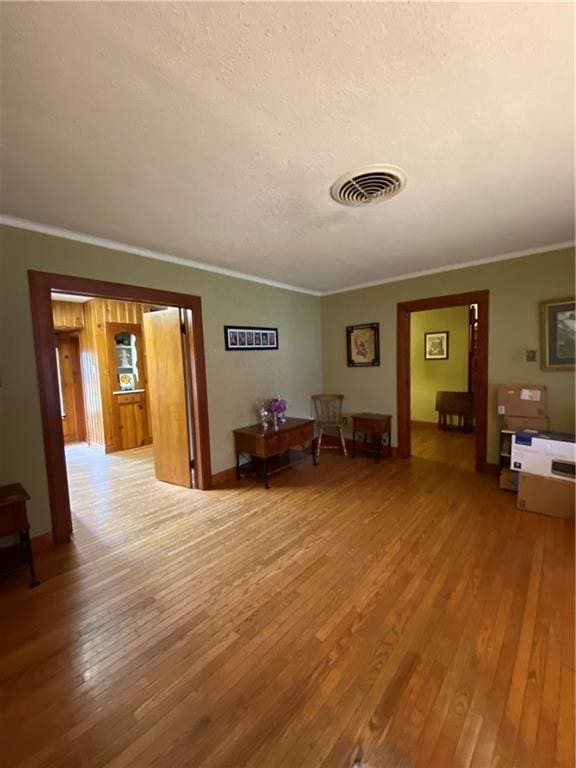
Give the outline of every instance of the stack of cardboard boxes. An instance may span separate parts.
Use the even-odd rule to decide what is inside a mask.
[[[576,476],[576,446],[574,434],[548,432],[547,392],[545,387],[533,385],[504,385],[499,387],[498,402],[498,412],[503,418],[503,427],[501,435],[501,445],[508,446],[501,450],[501,488],[518,490],[518,509],[574,519]],[[502,456],[509,456],[508,466],[503,465]]]
[[[514,432],[522,430],[547,431],[549,426],[547,408],[547,392],[546,387],[533,385],[500,385],[498,393],[498,413],[503,416],[503,428]]]

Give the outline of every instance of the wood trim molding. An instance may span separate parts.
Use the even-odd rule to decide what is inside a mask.
[[[50,531],[43,534],[40,534],[31,538],[31,542],[32,548],[34,554],[39,554],[50,548],[54,547],[54,539],[52,531]]]
[[[187,310],[194,321],[192,325],[194,342],[191,364],[191,396],[198,414],[195,420],[195,441],[196,487],[205,491],[212,487],[210,459],[206,371],[202,333],[202,311],[200,297],[161,290],[78,277],[34,271],[28,271],[33,330],[50,506],[54,544],[69,542],[72,534],[72,523],[59,402],[56,361],[53,351],[55,346],[55,334],[51,301],[51,291],[134,302],[179,307]]]
[[[488,398],[488,355],[489,333],[489,290],[476,291],[422,299],[398,303],[397,308],[397,388],[398,452],[400,456],[406,458],[411,455],[410,386],[411,381],[410,364],[410,320],[412,312],[474,304],[478,304],[478,361],[475,404],[475,429],[476,449],[475,466],[477,471],[487,472],[487,420]]]
[[[211,455],[209,433],[208,401],[203,328],[201,308],[201,299],[197,298],[198,308],[196,312],[187,309],[185,315],[185,323],[186,337],[189,349],[188,361],[194,361],[195,365],[190,367],[192,421],[194,425],[193,436],[195,488],[207,490],[213,487],[211,468]]]
[[[236,480],[236,467],[230,467],[212,475],[212,483],[214,488],[218,488],[223,486],[227,486],[233,483],[240,482]],[[331,435],[324,435],[322,444],[324,448],[329,450],[333,449],[340,449],[340,443],[338,438]],[[348,453],[347,460],[352,458],[352,437],[344,437]],[[396,446],[391,446],[391,458],[398,458],[398,452]],[[362,458],[361,444],[358,447],[358,458]],[[387,457],[383,456],[381,460],[382,465],[386,462]],[[322,451],[321,451],[319,460],[322,461]],[[326,447],[325,440],[328,444]]]
[[[22,551],[22,546],[18,543],[14,543],[0,548],[0,572],[7,573],[18,568],[26,569],[27,567]],[[51,531],[31,537],[32,555],[37,556],[54,546],[53,533]]]
[[[237,482],[236,475],[236,467],[231,467],[216,473],[212,475],[212,484],[214,488],[216,488],[229,485],[229,484]]]

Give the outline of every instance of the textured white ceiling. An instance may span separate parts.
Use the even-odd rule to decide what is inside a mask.
[[[3,3],[2,208],[3,213],[303,287],[323,291],[574,240],[574,158],[573,5],[541,3],[115,3]],[[397,164],[408,173],[407,189],[393,199],[366,209],[342,208],[329,197],[330,184],[343,172],[375,161]]]

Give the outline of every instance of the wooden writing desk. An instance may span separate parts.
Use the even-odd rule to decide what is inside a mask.
[[[270,425],[265,430],[260,423],[234,430],[236,458],[236,470],[238,478],[250,475],[261,477],[266,488],[270,487],[268,477],[292,465],[305,458],[307,454],[297,448],[311,447],[313,463],[317,464],[315,448],[316,440],[314,433],[314,419],[287,418],[285,422],[280,424],[277,429]],[[241,463],[242,454],[250,456],[249,462]]]

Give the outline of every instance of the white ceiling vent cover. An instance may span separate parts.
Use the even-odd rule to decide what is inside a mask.
[[[331,196],[338,203],[349,206],[359,207],[381,202],[392,197],[400,192],[405,185],[407,180],[405,172],[397,166],[379,164],[370,166],[365,166],[341,176],[331,187]]]

